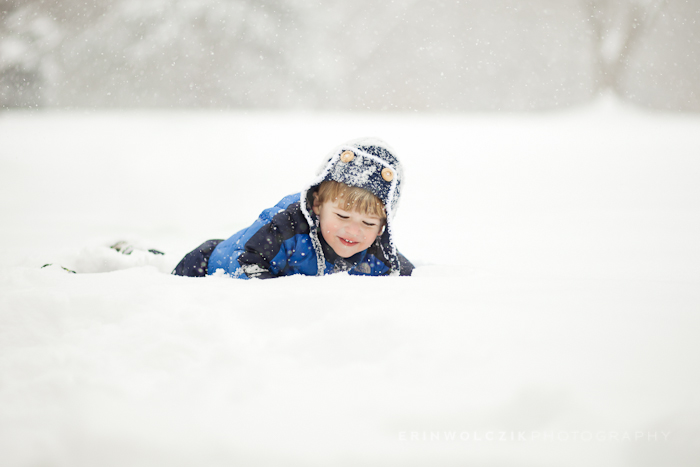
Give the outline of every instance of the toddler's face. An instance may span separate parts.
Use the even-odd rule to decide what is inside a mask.
[[[313,210],[319,217],[321,231],[324,239],[339,256],[346,258],[366,249],[373,243],[380,232],[383,224],[381,219],[377,217],[346,210],[340,207],[338,203],[327,201],[322,204],[314,203]]]

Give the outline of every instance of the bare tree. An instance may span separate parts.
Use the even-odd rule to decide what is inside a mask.
[[[423,110],[524,109],[550,108],[584,101],[605,88],[643,102],[663,102],[668,93],[676,93],[676,102],[697,102],[696,65],[692,48],[698,43],[693,6],[681,0],[571,0],[436,2],[428,0],[404,0],[389,2],[322,0],[73,0],[0,0],[0,107],[44,105],[62,107],[241,107]],[[668,61],[681,64],[669,74]]]
[[[631,54],[639,45],[640,41],[653,29],[659,15],[666,6],[666,0],[583,0],[584,10],[587,14],[592,34],[592,42],[595,71],[597,79],[598,90],[613,89],[617,94],[622,94],[620,86],[623,75]]]

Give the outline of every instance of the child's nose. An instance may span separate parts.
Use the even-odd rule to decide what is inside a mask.
[[[351,222],[346,227],[346,231],[351,234],[358,235],[361,231],[360,225],[357,223]]]

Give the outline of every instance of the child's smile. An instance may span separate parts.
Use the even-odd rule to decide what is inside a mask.
[[[324,239],[339,256],[347,258],[368,248],[380,233],[383,222],[381,218],[344,209],[339,204],[328,201],[320,205],[314,205],[313,210],[319,216],[322,235]]]

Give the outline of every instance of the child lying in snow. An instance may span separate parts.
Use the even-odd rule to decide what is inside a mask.
[[[400,197],[402,174],[400,163],[386,143],[377,139],[361,139],[348,142],[333,151],[316,179],[305,191],[284,198],[275,206],[265,210],[251,226],[236,233],[226,240],[209,240],[185,256],[172,273],[176,275],[199,277],[214,274],[218,269],[235,278],[270,278],[294,274],[317,275],[345,272],[355,275],[410,275],[414,267],[395,247],[392,235],[392,221]]]

